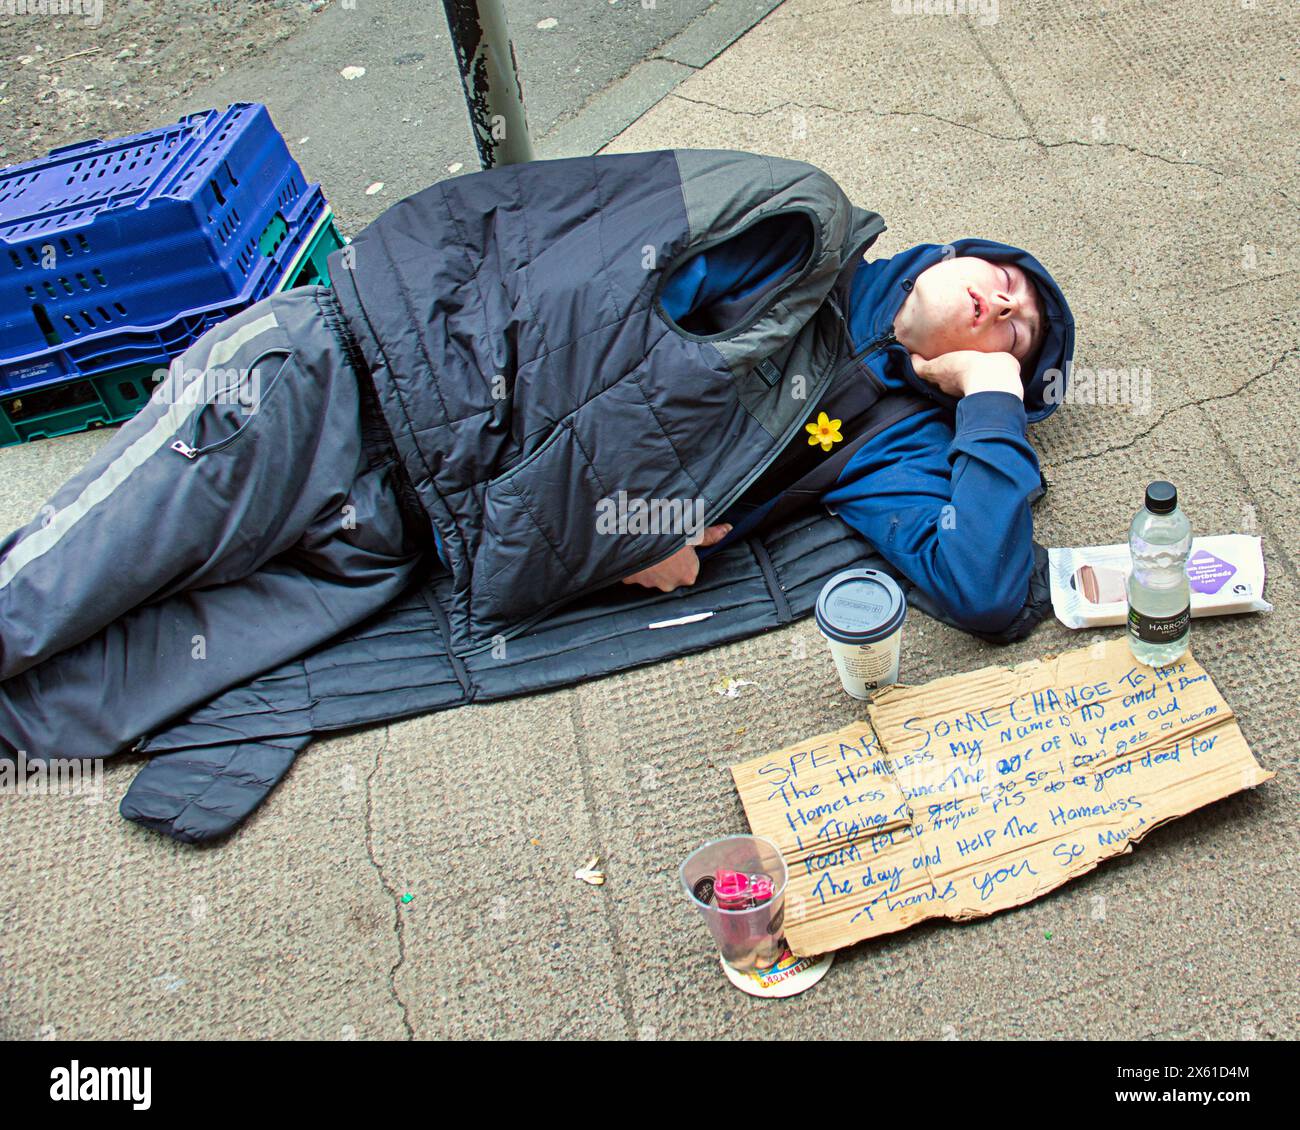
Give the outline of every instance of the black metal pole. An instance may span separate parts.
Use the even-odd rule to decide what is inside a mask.
[[[443,0],[453,47],[467,103],[471,128],[483,168],[534,160],[534,155],[526,118],[521,79],[508,29],[502,0]]]

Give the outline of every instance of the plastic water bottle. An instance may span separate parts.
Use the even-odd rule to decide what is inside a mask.
[[[1167,481],[1154,481],[1147,486],[1144,507],[1136,515],[1131,525],[1129,539],[1132,567],[1127,584],[1129,641],[1132,652],[1139,662],[1156,667],[1174,662],[1187,650],[1190,637],[1190,590],[1186,568],[1192,537],[1190,524],[1177,504],[1177,488]]]

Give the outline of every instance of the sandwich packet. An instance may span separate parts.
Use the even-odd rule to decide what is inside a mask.
[[[1065,626],[1075,629],[1124,624],[1127,617],[1126,585],[1132,562],[1127,542],[1103,546],[1052,549],[1048,551],[1051,596],[1055,615]],[[1261,537],[1241,534],[1194,536],[1186,568],[1190,586],[1192,618],[1273,610],[1272,604],[1263,599],[1265,572]]]

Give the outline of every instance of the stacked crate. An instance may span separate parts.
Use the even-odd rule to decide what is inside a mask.
[[[54,150],[46,157],[0,171],[0,447],[123,421],[141,408],[169,363],[208,329],[269,294],[300,285],[328,282],[326,256],[343,244],[319,185],[307,183],[262,104],[239,104],[189,115],[172,125],[113,141],[89,141]]]

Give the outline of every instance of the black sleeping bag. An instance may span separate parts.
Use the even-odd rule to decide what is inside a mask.
[[[441,600],[451,579],[442,571],[336,642],[217,698],[175,727],[153,735],[139,748],[154,755],[135,778],[120,807],[124,816],[184,842],[204,842],[232,832],[266,797],[314,737],[456,707],[554,689],[743,639],[810,615],[823,582],[841,569],[870,566],[897,578],[912,606],[949,623],[947,616],[840,520],[822,513],[800,515],[781,527],[728,546],[705,562],[697,585],[667,595],[629,586],[613,586],[553,615],[527,633],[509,641],[500,659],[487,650],[461,660],[452,655]],[[1038,546],[1031,598],[1014,624],[988,642],[1008,643],[1029,633],[1050,609],[1046,551]],[[673,628],[648,629],[649,623],[712,611],[712,617]]]

